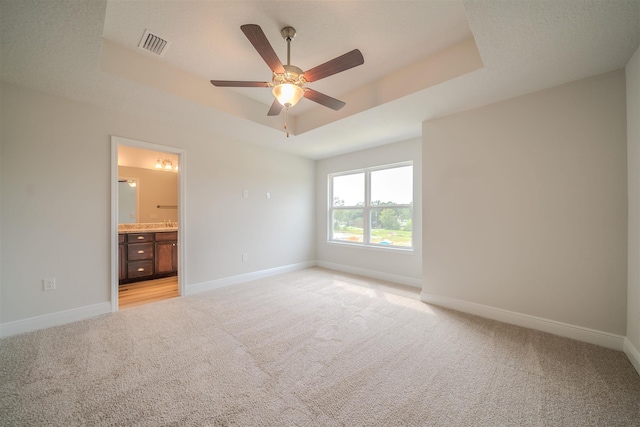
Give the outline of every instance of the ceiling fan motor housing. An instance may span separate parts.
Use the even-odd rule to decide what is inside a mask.
[[[294,38],[296,34],[296,30],[292,27],[284,27],[281,31],[282,36],[286,41],[290,41]]]
[[[272,82],[274,86],[280,84],[293,84],[301,87],[306,83],[303,70],[295,66],[289,65],[283,65],[285,72],[283,73],[274,73]]]

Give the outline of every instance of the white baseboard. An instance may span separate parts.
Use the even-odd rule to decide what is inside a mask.
[[[91,305],[39,316],[29,318],[11,322],[0,324],[0,338],[3,338],[24,333],[69,323],[86,319],[100,315],[107,314],[112,312],[111,301]]]
[[[483,305],[447,297],[421,292],[421,300],[424,302],[503,322],[549,333],[621,351],[624,345],[625,337],[623,336],[538,317],[519,313]]]
[[[185,291],[185,295],[192,295],[197,293],[246,282],[299,270],[311,267],[316,266],[316,261],[310,261],[308,262],[299,263],[244,274],[208,281],[186,286]]]
[[[640,351],[625,337],[624,342],[623,350],[639,375],[640,375]]]
[[[422,283],[421,279],[380,272],[372,270],[360,268],[339,264],[323,261],[317,261],[317,266],[329,269],[376,279],[396,283],[420,289],[422,288]]]

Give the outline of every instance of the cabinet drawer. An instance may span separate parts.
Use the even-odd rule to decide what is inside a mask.
[[[134,244],[128,244],[127,258],[129,261],[144,260],[153,259],[154,255],[154,250],[153,243],[136,243]]]
[[[154,240],[154,233],[144,233],[138,234],[130,233],[132,234],[128,234],[128,243],[135,243],[150,242]]]
[[[129,262],[127,265],[127,278],[131,279],[140,277],[153,275],[153,260],[148,260],[144,261]]]
[[[173,231],[175,232],[159,232],[155,234],[155,240],[158,241],[176,241],[177,239],[177,232]]]

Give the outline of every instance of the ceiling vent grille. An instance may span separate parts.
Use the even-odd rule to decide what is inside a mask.
[[[145,30],[142,38],[138,46],[140,48],[155,55],[163,56],[171,43],[157,35],[150,32],[149,30]]]

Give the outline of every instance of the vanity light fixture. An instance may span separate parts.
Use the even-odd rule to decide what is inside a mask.
[[[128,185],[133,188],[135,188],[137,185],[136,181],[132,180],[127,180]]]
[[[158,158],[156,163],[155,166],[156,169],[163,169],[169,171],[169,170],[173,170],[177,171],[178,170],[178,166],[177,162],[174,168],[172,161],[168,159],[164,159]]]

